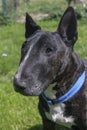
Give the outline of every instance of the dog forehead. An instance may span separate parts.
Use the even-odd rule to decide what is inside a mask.
[[[27,39],[27,43],[32,46],[32,43],[34,47],[34,45],[37,46],[49,45],[53,45],[54,46],[58,44],[59,43],[60,45],[61,41],[60,35],[54,32],[43,31],[39,30],[40,31],[36,31],[31,37]]]

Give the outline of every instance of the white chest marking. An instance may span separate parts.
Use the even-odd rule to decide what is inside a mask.
[[[65,104],[63,103],[58,103],[60,104],[50,105],[49,106],[50,112],[47,112],[45,113],[47,118],[57,123],[59,122],[68,123],[74,123],[74,118],[71,116],[67,117],[64,115],[65,109]],[[51,84],[44,93],[45,93],[46,96],[51,99],[55,99],[56,97],[56,92],[57,91],[53,90],[53,87],[57,84],[55,83],[53,84]]]
[[[47,112],[45,113],[47,118],[57,123],[59,122],[68,123],[73,123],[74,122],[74,118],[72,116],[66,117],[64,115],[65,108],[65,104],[61,103],[62,104],[50,105],[49,106],[50,112],[49,113]]]
[[[53,90],[53,88],[56,84],[56,82],[52,84],[45,90],[44,94],[47,96],[47,97],[51,99],[55,99],[56,97],[56,92],[57,91]]]

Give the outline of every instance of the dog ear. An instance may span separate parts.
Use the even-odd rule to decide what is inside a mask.
[[[25,37],[28,38],[30,36],[36,31],[41,29],[40,26],[37,25],[32,18],[28,13],[26,13],[26,17],[25,28]]]
[[[61,36],[63,40],[66,44],[68,46],[73,46],[76,41],[78,37],[77,30],[77,22],[74,10],[72,7],[68,7],[68,8],[65,12],[61,19],[60,23],[59,24],[58,31],[57,29],[58,32]]]

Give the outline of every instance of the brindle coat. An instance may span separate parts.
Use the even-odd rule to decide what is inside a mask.
[[[57,98],[61,96],[67,92],[75,83],[84,71],[85,71],[87,76],[87,61],[84,61],[79,58],[78,55],[73,52],[73,47],[77,39],[78,34],[77,33],[77,23],[75,15],[73,8],[69,7],[65,12],[60,21],[59,26],[56,32],[52,32],[42,31],[40,27],[33,20],[27,13],[26,16],[26,31],[25,35],[26,39],[22,47],[21,54],[21,59],[19,67],[17,72],[14,78],[14,82],[15,90],[20,93],[27,96],[31,95],[33,96],[38,95],[39,97],[39,110],[42,117],[43,123],[43,130],[54,130],[56,129],[55,124],[58,119],[62,121],[67,123],[68,122],[73,123],[75,124],[71,127],[74,129],[79,130],[87,130],[87,77],[83,86],[80,90],[76,95],[66,102],[58,104],[51,106],[45,101],[41,95],[43,92],[50,98]],[[50,87],[49,84],[56,84],[48,91]],[[52,96],[48,95],[50,91]],[[55,120],[54,122],[52,121]]]

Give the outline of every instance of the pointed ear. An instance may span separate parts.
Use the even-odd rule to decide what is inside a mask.
[[[72,7],[69,7],[65,12],[61,19],[60,24],[59,22],[59,26],[57,30],[60,35],[65,43],[66,43],[67,46],[73,46],[76,41],[78,36],[77,31],[77,22],[74,10]]]
[[[26,17],[25,28],[25,37],[28,38],[30,36],[36,31],[41,29],[40,26],[37,25],[32,18],[28,13],[26,13]]]

